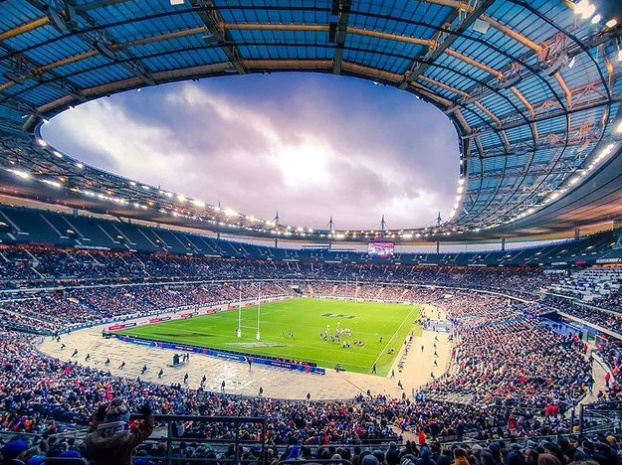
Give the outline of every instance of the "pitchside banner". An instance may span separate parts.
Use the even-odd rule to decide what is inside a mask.
[[[114,331],[137,326],[160,323],[166,321],[178,319],[186,319],[203,314],[212,314],[224,311],[234,310],[239,308],[239,303],[231,303],[223,304],[223,307],[217,307],[203,308],[192,312],[188,312],[190,306],[178,309],[186,312],[179,314],[174,314],[164,317],[154,317],[131,322],[129,323],[118,323],[106,328],[106,331]],[[283,300],[283,297],[264,299],[262,302],[270,302]],[[244,302],[244,307],[248,307],[256,304],[255,300],[248,302]],[[73,329],[78,329],[83,326],[77,326]]]
[[[137,321],[126,323],[120,323],[107,327],[105,331],[115,331],[128,328],[147,325],[154,324],[177,319],[188,319],[201,314],[210,314],[219,311],[215,309],[207,309],[207,310],[188,312],[162,317],[158,317]]]
[[[278,360],[253,356],[247,356],[239,353],[223,351],[219,350],[179,344],[151,341],[129,336],[123,336],[115,334],[115,336],[124,342],[155,348],[169,349],[206,355],[226,360],[246,363],[249,357],[252,359],[253,363],[296,371],[307,372],[307,373],[325,375],[325,369],[307,364],[299,364]]]

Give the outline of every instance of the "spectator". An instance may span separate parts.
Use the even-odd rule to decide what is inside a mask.
[[[95,465],[131,465],[131,454],[134,449],[152,434],[154,426],[154,418],[148,403],[140,409],[145,418],[132,431],[129,424],[130,413],[124,399],[115,397],[109,405],[100,407],[94,415],[90,434],[85,439],[84,443],[87,457],[94,461]]]

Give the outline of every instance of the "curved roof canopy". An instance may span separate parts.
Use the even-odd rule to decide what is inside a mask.
[[[620,49],[621,16],[615,0],[574,3],[568,0],[315,0],[278,0],[267,2],[244,0],[5,0],[0,6],[0,175],[6,191],[111,213],[248,234],[317,238],[359,239],[386,235],[403,240],[461,233],[495,236],[565,229],[622,215],[622,168],[621,144],[622,53]],[[312,231],[286,226],[221,209],[84,165],[72,157],[58,152],[37,137],[40,123],[71,106],[114,93],[173,81],[211,76],[289,70],[302,70],[357,76],[394,86],[438,106],[454,123],[462,141],[455,175],[446,182],[456,182],[456,204],[441,228],[392,231]]]

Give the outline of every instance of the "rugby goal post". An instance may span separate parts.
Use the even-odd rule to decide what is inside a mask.
[[[261,338],[260,333],[260,326],[261,304],[261,282],[259,282],[259,288],[257,304],[257,322],[256,326],[242,326],[242,283],[240,280],[239,285],[239,290],[238,313],[238,324],[237,328],[236,333],[237,338],[242,338],[242,329],[255,329],[255,339],[259,342]]]

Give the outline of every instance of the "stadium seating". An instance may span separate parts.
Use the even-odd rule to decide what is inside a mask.
[[[432,440],[447,441],[455,438],[477,440],[570,433],[576,425],[568,415],[593,382],[585,345],[575,334],[559,335],[540,322],[540,316],[558,313],[622,334],[622,316],[619,312],[622,278],[619,268],[581,267],[575,271],[555,270],[535,264],[563,260],[591,260],[618,253],[611,248],[611,232],[575,242],[509,252],[433,254],[400,254],[378,263],[359,253],[279,249],[224,241],[194,234],[92,218],[4,207],[0,211],[11,231],[0,232],[0,351],[3,355],[0,377],[0,431],[47,434],[85,427],[95,406],[118,395],[126,397],[135,411],[149,397],[157,414],[267,416],[268,435],[275,448],[298,442],[309,447],[319,444],[399,441],[401,434],[424,432]],[[71,362],[52,360],[37,351],[37,334],[50,335],[78,326],[187,307],[209,306],[244,299],[258,299],[260,281],[262,297],[305,295],[319,297],[428,303],[443,308],[454,325],[455,346],[449,371],[411,395],[397,400],[380,394],[339,401],[301,403],[263,398],[245,398],[188,389],[179,385],[165,386],[124,379]],[[599,394],[600,402],[616,401],[621,394],[619,370],[621,348],[618,342],[600,342],[598,352],[614,373],[607,391]],[[182,433],[198,438],[206,432],[188,425]],[[226,428],[217,430],[222,439],[234,433]],[[144,453],[157,454],[157,447],[146,445]]]
[[[229,258],[290,260],[305,261],[370,264],[370,263],[439,266],[515,266],[522,265],[539,266],[554,263],[579,264],[593,264],[600,260],[622,260],[622,251],[614,249],[618,233],[608,231],[574,241],[562,241],[555,244],[514,250],[459,253],[399,253],[387,258],[371,258],[365,253],[350,251],[337,251],[305,249],[291,250],[216,239],[203,235],[133,224],[129,222],[40,210],[1,205],[0,210],[0,220],[7,225],[0,230],[0,242],[7,244],[46,244],[64,247],[83,247],[122,251],[145,252],[165,252]]]
[[[508,306],[505,298],[468,291],[462,291],[451,296],[443,290],[423,289],[420,296],[415,288],[395,290],[389,287],[384,289],[388,296],[400,292],[400,297],[441,305],[457,326],[456,336],[460,339],[452,369],[447,376],[425,387],[418,395],[423,399],[415,405],[381,396],[365,399],[366,411],[380,421],[389,405],[393,416],[400,416],[400,426],[406,429],[406,416],[411,427],[424,427],[425,417],[422,412],[432,408],[435,412],[444,402],[469,405],[467,412],[473,412],[473,401],[483,410],[492,404],[499,414],[493,427],[503,427],[510,411],[518,405],[530,412],[541,412],[552,399],[564,409],[569,408],[583,393],[582,385],[588,366],[582,355],[586,347],[575,338],[558,336],[538,324],[535,318],[527,315],[519,308]],[[85,424],[94,400],[107,398],[105,393],[122,393],[134,383],[68,362],[52,362],[36,351],[33,337],[6,329],[0,336],[1,349],[6,356],[5,365],[12,366],[0,376],[0,385],[4,387],[4,409],[8,416],[3,423],[10,429],[24,422],[23,415],[29,415],[33,397],[23,397],[25,402],[16,403],[14,390],[19,389],[22,397],[35,387],[42,376],[50,382],[48,392],[63,392],[70,386],[83,386],[88,389],[100,385],[109,386],[87,402],[83,392],[61,407],[43,406],[43,411],[38,411],[38,422],[29,426],[40,431],[50,427],[48,417],[58,422]],[[11,306],[9,312],[23,315],[26,321],[38,313],[45,316],[46,320],[67,321],[76,315],[100,312],[105,308],[114,311],[115,302],[119,302],[119,308],[135,305],[134,309],[149,310],[154,302],[169,302],[171,292],[181,291],[189,299],[198,292],[200,296],[209,295],[213,298],[235,299],[238,289],[226,284],[206,292],[206,288],[188,294],[186,289],[148,290],[130,294],[123,288],[116,294],[97,292],[98,297],[84,302],[65,308],[58,314],[50,312],[54,307],[53,296],[44,305],[39,298],[21,308]],[[212,400],[218,397],[214,394],[190,391],[179,387],[168,389],[146,384],[147,393],[160,400],[155,403],[158,413],[167,413],[171,395],[177,399],[176,405],[188,405],[180,401],[191,395],[196,406],[176,413],[216,415],[223,412]],[[230,402],[239,403],[240,413],[251,416],[257,414],[269,401],[230,398]],[[364,285],[347,289],[343,284],[330,287],[331,296],[350,297],[355,291],[375,294],[380,288]],[[457,414],[463,406],[449,409],[449,404],[442,407],[449,416],[440,421],[438,430],[432,428],[431,435],[440,435],[443,422],[458,420]],[[341,409],[345,406],[361,405],[363,398],[341,403],[317,403],[315,409]],[[525,418],[524,431],[543,433],[550,432],[553,424],[532,424]],[[357,422],[366,417],[356,407],[348,420],[347,434],[354,434]],[[500,377],[512,363],[521,363],[517,354],[526,349],[531,352],[530,365],[523,363]],[[546,366],[564,366],[563,370],[548,375],[552,382],[543,384],[540,375]],[[491,430],[467,422],[467,429],[482,435],[491,434]],[[303,408],[283,400],[278,405],[289,410]],[[382,427],[375,432],[382,437],[395,437]],[[252,296],[257,289],[248,284],[243,291]],[[317,294],[328,288],[319,283]],[[279,294],[284,288],[275,286],[272,291]],[[523,345],[510,344],[517,339],[523,340]],[[18,379],[29,380],[27,385],[14,381]],[[489,357],[491,349],[497,352],[497,357]],[[563,422],[558,427],[568,429],[568,425]],[[136,405],[141,405],[140,399],[133,399]],[[286,441],[282,436],[277,442]]]

